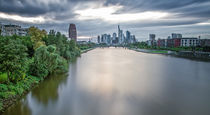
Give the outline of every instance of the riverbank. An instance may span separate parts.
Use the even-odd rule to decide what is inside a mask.
[[[38,86],[41,82],[45,80],[45,79],[49,77],[47,77],[44,79],[34,76],[33,76],[29,75],[31,76],[26,76],[24,80],[18,81],[16,84],[11,82],[7,84],[0,84],[0,114],[1,114],[9,107],[17,102],[17,100],[21,99],[22,97],[34,88]],[[85,49],[81,51],[81,55],[83,53],[85,53],[89,51],[95,49],[93,48],[87,48],[89,49]]]
[[[196,52],[188,51],[176,51],[160,50],[155,50],[145,49],[133,48],[129,48],[129,49],[139,52],[154,54],[159,54],[168,55],[180,57],[195,59],[201,60],[205,60],[210,61],[210,52],[204,52],[194,51]]]
[[[40,77],[31,76],[27,76],[24,80],[19,81],[15,84],[11,82],[7,84],[0,84],[1,91],[0,94],[1,97],[0,102],[1,103],[0,108],[0,114],[4,112],[8,107],[12,105],[19,99],[24,95],[28,93],[31,89],[35,88],[43,79],[38,78]]]
[[[89,49],[82,50],[81,53],[85,53],[94,49],[96,48],[87,48]]]

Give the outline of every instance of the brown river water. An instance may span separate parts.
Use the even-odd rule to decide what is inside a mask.
[[[64,75],[55,75],[51,76],[40,84],[40,85],[32,90],[15,104],[6,110],[6,112],[2,115],[210,115],[210,63],[206,62],[168,56],[156,54],[151,54],[143,53],[121,48],[98,48],[83,54],[70,64],[69,72]]]

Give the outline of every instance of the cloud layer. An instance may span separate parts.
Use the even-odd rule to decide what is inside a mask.
[[[159,37],[165,37],[169,35],[173,32],[178,32],[183,34],[186,36],[197,36],[203,34],[210,34],[210,0],[184,0],[180,1],[170,0],[106,0],[32,0],[0,0],[0,22],[7,23],[17,23],[26,26],[30,26],[32,25],[47,29],[47,30],[52,29],[63,32],[67,34],[69,23],[75,23],[77,27],[80,38],[84,37],[85,38],[97,36],[99,34],[116,32],[117,25],[120,24],[124,30],[129,30],[136,35],[139,40],[146,40],[149,33],[155,33]]]

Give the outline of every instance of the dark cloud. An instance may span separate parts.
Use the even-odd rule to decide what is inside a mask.
[[[117,24],[120,24],[126,30],[131,30],[140,38],[145,38],[149,32],[161,33],[160,36],[167,36],[167,32],[169,33],[175,31],[179,29],[182,30],[177,32],[181,32],[185,29],[181,28],[184,26],[188,27],[186,31],[191,31],[195,33],[204,31],[204,29],[210,29],[209,25],[199,26],[194,26],[199,23],[208,22],[210,18],[210,0],[184,0],[180,1],[174,0],[59,0],[61,1],[55,0],[4,0],[0,0],[0,12],[11,14],[15,14],[28,17],[33,16],[43,16],[52,19],[52,21],[46,22],[43,24],[34,24],[14,21],[8,20],[4,20],[0,18],[0,22],[9,23],[16,23],[21,24],[25,26],[30,25],[34,25],[48,30],[53,29],[63,32],[67,35],[69,23],[75,23],[77,26],[78,34],[82,36],[95,36],[99,34],[116,32]],[[85,4],[88,4],[89,2],[101,5],[105,6],[116,5],[121,5],[125,7],[116,13],[135,13],[147,11],[152,11],[167,12],[172,15],[163,20],[153,21],[139,21],[120,23],[110,23],[99,19],[89,20],[77,20],[74,10],[75,6],[79,6]],[[162,27],[168,27],[166,32],[160,32]],[[84,7],[79,8],[84,8],[88,7],[84,5]]]
[[[63,4],[59,4],[56,2],[41,2],[38,0],[0,0],[0,12],[4,12],[10,14],[16,14],[24,16],[35,16],[45,14],[51,12],[61,12],[67,10],[66,8],[68,8]],[[47,1],[49,0],[45,0]]]

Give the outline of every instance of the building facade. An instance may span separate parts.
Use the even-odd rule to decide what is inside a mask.
[[[128,31],[126,31],[126,43],[131,43],[131,33]]]
[[[201,47],[210,47],[210,39],[200,39],[200,43],[199,41]]]
[[[0,34],[1,36],[5,36],[6,34],[5,30],[5,26],[0,23]]]
[[[149,40],[155,40],[156,35],[154,34],[149,34]]]
[[[157,46],[160,47],[166,47],[168,45],[166,43],[168,42],[164,39],[158,39],[157,42]]]
[[[72,41],[73,40],[77,41],[77,34],[76,25],[74,24],[70,24],[69,29],[69,37]]]
[[[173,41],[174,39],[173,43],[174,41],[174,47],[179,47],[181,44],[181,38],[174,38]]]
[[[100,38],[100,36],[97,37],[97,42],[100,44],[101,43]]]
[[[167,47],[174,47],[174,40],[172,39],[168,39],[166,40],[167,42]]]
[[[12,24],[8,25],[4,25],[0,24],[0,35],[5,36],[13,36],[11,35],[25,36],[28,34],[28,28],[21,28],[21,26],[17,25],[10,25]]]
[[[181,41],[181,46],[186,47],[194,46],[198,46],[199,44],[199,39],[197,38],[182,38]]]
[[[157,41],[155,39],[156,35],[154,34],[149,34],[149,40],[147,41],[147,45],[150,46],[156,46],[157,45]]]

